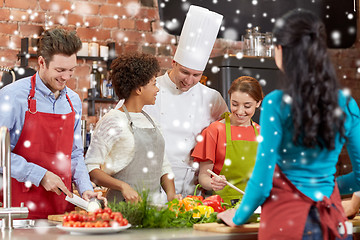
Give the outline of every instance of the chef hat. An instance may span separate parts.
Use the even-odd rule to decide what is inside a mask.
[[[178,46],[174,58],[174,60],[183,66],[194,70],[201,71],[205,69],[208,60],[219,30],[223,16],[219,14],[202,7],[191,5],[187,14],[181,33]]]

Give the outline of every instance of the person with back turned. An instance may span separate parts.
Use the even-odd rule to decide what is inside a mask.
[[[320,18],[308,10],[296,9],[278,19],[273,32],[276,40],[275,47],[275,61],[285,78],[287,85],[283,90],[276,90],[268,94],[263,100],[260,121],[262,140],[259,144],[254,171],[247,185],[243,199],[238,209],[222,213],[217,216],[230,225],[243,225],[258,206],[262,205],[258,239],[352,239],[352,224],[348,222],[341,204],[341,195],[360,190],[360,115],[358,105],[348,92],[339,88],[336,75],[328,54],[325,27]],[[335,178],[336,165],[344,143],[346,145],[353,168],[353,173]]]

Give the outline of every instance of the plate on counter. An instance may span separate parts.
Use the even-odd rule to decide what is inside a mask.
[[[57,225],[57,228],[73,234],[106,234],[115,233],[126,230],[127,229],[131,227],[131,224],[129,224],[125,226],[109,227],[102,227],[98,228],[92,227],[93,228],[77,227],[65,227],[61,225]]]

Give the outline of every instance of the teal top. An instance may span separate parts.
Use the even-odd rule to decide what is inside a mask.
[[[246,192],[238,209],[232,221],[237,225],[244,224],[258,206],[262,205],[269,196],[273,183],[272,179],[276,163],[289,180],[304,194],[315,201],[321,201],[323,196],[330,197],[333,191],[335,185],[334,180],[334,176],[339,155],[346,140],[340,138],[338,132],[334,150],[322,149],[318,147],[312,149],[299,145],[295,145],[292,141],[292,131],[291,102],[287,96],[280,90],[274,90],[263,99],[260,121],[262,141],[259,143],[256,161],[253,173],[246,188]],[[348,153],[350,157],[354,172],[337,178],[338,185],[341,194],[346,194],[360,190],[360,118],[359,107],[355,101],[351,96],[347,96],[343,91],[339,91],[339,105],[346,115],[345,128],[345,133],[347,138],[346,145]]]

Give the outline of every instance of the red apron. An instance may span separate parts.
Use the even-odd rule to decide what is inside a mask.
[[[276,165],[273,181],[273,187],[269,196],[262,206],[261,220],[258,238],[260,240],[288,239],[301,240],[309,211],[311,206],[315,206],[318,210],[320,215],[320,221],[324,239],[335,239],[335,236],[341,238],[338,232],[338,225],[341,221],[344,226],[347,219],[342,208],[340,194],[336,183],[330,199],[324,196],[323,200],[316,202],[299,191],[282,172],[278,166]]]
[[[71,190],[72,175],[71,172],[71,157],[74,132],[75,112],[69,97],[65,95],[71,107],[72,112],[65,114],[57,114],[37,112],[36,105],[36,100],[34,99],[35,91],[36,77],[34,74],[31,79],[31,88],[28,100],[28,105],[29,109],[25,114],[25,118],[23,128],[19,139],[15,147],[12,152],[23,157],[28,161],[38,165],[52,172],[60,177],[68,189]],[[58,195],[54,192],[46,191],[42,184],[37,187],[33,185],[28,189],[24,183],[18,181],[12,178],[12,206],[20,206],[20,202],[25,202],[25,206],[29,208],[29,219],[47,218],[50,214],[62,214],[66,211],[74,210],[74,206],[66,201],[64,194]]]

